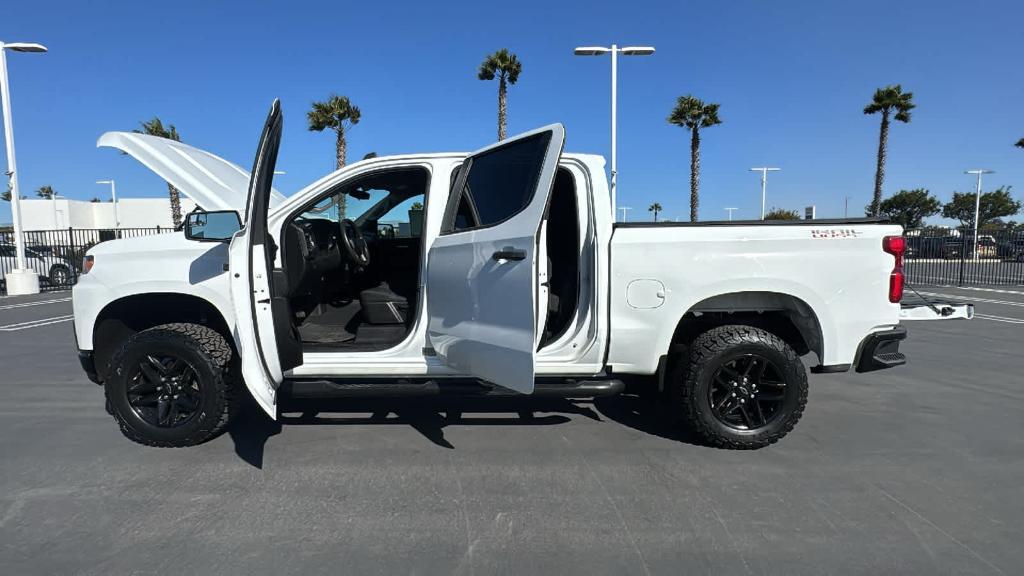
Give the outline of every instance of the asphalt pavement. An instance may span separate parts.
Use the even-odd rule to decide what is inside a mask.
[[[76,362],[67,292],[0,300],[0,574],[534,574],[1018,574],[1024,564],[1024,341],[1024,288],[964,289],[931,285],[917,290],[975,303],[976,320],[908,323],[907,366],[870,374],[812,375],[809,406],[797,429],[775,446],[748,453],[705,448],[658,416],[650,401],[629,395],[594,402],[422,401],[291,403],[276,424],[250,409],[228,435],[187,450],[144,448],[123,438],[104,409],[102,389],[87,380]]]

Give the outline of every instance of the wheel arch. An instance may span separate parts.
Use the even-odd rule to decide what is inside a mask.
[[[93,325],[92,339],[95,363],[101,378],[114,354],[123,342],[135,333],[163,324],[176,323],[192,323],[210,327],[222,335],[233,348],[234,342],[232,331],[221,310],[210,301],[196,295],[165,292],[152,292],[124,296],[106,304],[98,314]]]
[[[740,324],[758,327],[776,335],[796,350],[799,356],[813,351],[821,362],[824,351],[824,338],[821,322],[814,310],[805,300],[791,294],[769,291],[742,291],[715,295],[704,299],[691,306],[680,318],[672,335],[671,346],[687,346],[701,334],[716,327],[731,324]]]

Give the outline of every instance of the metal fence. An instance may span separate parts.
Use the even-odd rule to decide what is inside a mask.
[[[1003,229],[989,230],[979,229],[976,242],[972,229],[927,230],[908,230],[905,234],[908,243],[904,270],[910,284],[991,285],[1024,285],[1024,232]]]
[[[88,249],[102,242],[117,239],[138,237],[173,232],[172,228],[151,228],[87,229],[67,229],[24,232],[26,266],[39,274],[41,291],[50,291],[67,289],[74,285],[80,275],[83,257]],[[6,293],[5,274],[17,267],[13,234],[9,231],[0,231],[0,293]]]

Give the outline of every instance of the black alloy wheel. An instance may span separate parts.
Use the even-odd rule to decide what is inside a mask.
[[[148,354],[140,360],[127,386],[127,402],[141,419],[151,425],[163,428],[171,428],[186,424],[198,413],[201,400],[200,395],[200,383],[195,370],[188,362],[178,356]]]
[[[714,417],[727,426],[743,430],[755,430],[768,425],[780,414],[786,391],[786,384],[778,367],[765,357],[757,354],[744,354],[722,364],[714,374],[708,390],[708,398]]]

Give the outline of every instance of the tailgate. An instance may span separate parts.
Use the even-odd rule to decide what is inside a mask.
[[[917,294],[908,294],[901,301],[900,321],[935,320],[970,319],[974,317],[974,308],[972,304],[941,300],[927,299]]]

